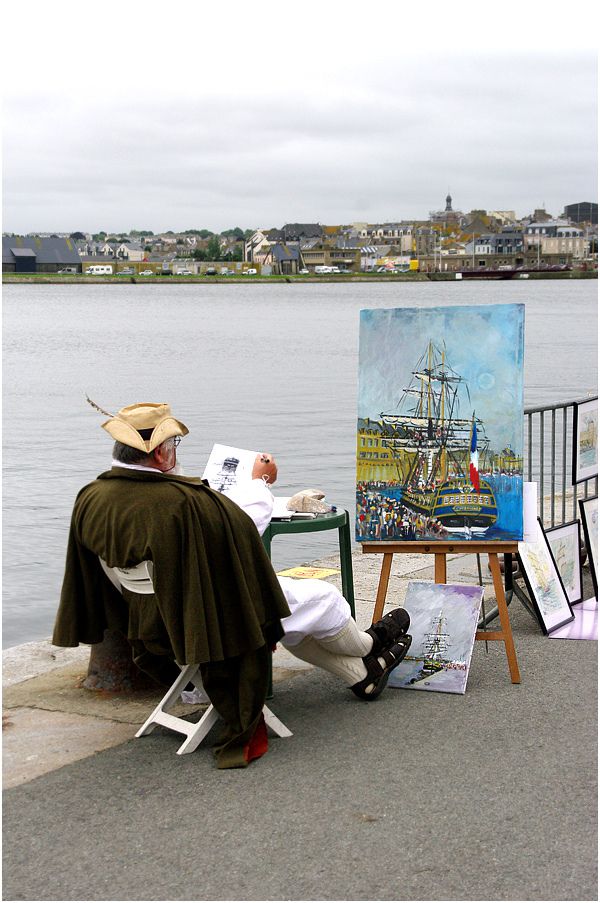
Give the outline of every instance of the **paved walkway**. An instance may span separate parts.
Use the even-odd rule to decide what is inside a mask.
[[[476,643],[465,696],[388,689],[376,703],[363,703],[352,696],[337,679],[295,660],[280,648],[274,659],[275,696],[270,706],[295,734],[291,739],[272,739],[268,754],[245,770],[221,772],[214,767],[209,741],[188,757],[174,755],[181,738],[160,729],[142,740],[132,738],[157,694],[111,695],[78,689],[77,681],[86,671],[88,650],[59,650],[46,643],[30,644],[4,653],[4,900],[596,900],[597,644],[589,641],[550,640],[515,598],[509,609],[523,683],[511,685],[502,643]],[[354,559],[358,623],[369,624],[381,560],[358,554]],[[433,579],[431,558],[396,556],[388,596],[390,607],[403,601],[409,579]],[[475,556],[455,556],[449,563],[449,582],[476,582]],[[334,558],[319,563],[335,567]]]

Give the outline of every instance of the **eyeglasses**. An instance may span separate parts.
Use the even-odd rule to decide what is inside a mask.
[[[180,444],[182,436],[176,436],[174,437],[172,437],[173,444],[175,448]]]

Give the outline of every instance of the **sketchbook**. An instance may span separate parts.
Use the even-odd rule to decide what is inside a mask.
[[[242,480],[246,479],[250,480],[257,452],[219,444],[215,444],[212,449],[203,474],[203,479],[207,480],[211,488],[221,492],[234,487]]]
[[[215,444],[212,449],[202,477],[207,480],[211,488],[221,492],[234,488],[242,481],[251,479],[253,468],[258,452],[219,444]],[[281,520],[302,519],[311,519],[315,517],[315,513],[294,512],[289,510],[286,506],[292,496],[275,496],[275,501],[271,519]]]

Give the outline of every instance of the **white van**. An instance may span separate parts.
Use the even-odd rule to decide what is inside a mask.
[[[91,275],[110,275],[113,273],[113,269],[112,265],[95,265],[88,267],[85,271],[85,273]]]
[[[317,265],[314,270],[315,274],[328,274],[332,272],[333,272],[333,268],[329,266],[321,265]]]

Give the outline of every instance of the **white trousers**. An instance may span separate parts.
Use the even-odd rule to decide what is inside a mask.
[[[288,648],[300,643],[306,636],[311,636],[319,640],[337,635],[351,619],[351,612],[349,604],[336,587],[324,581],[316,579],[296,579],[288,577],[277,577],[291,612],[291,616],[281,619],[285,634],[281,642]]]

